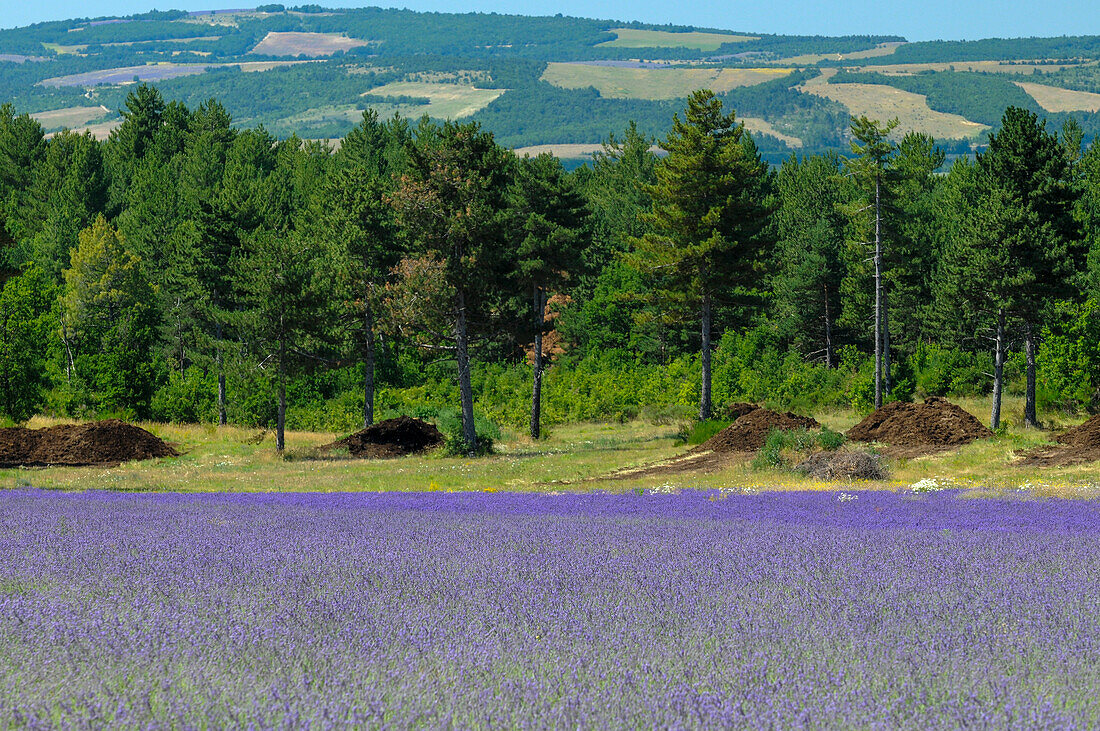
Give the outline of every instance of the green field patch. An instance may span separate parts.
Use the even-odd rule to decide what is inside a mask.
[[[459,119],[473,115],[503,94],[505,89],[481,89],[468,84],[439,83],[416,81],[405,81],[392,83],[371,89],[364,94],[373,97],[404,97],[427,98],[430,102],[425,105],[412,105],[398,103],[394,105],[403,115],[417,117],[426,114],[435,119]],[[374,104],[370,104],[381,114],[384,110]]]
[[[598,44],[597,46],[625,48],[684,48],[705,51],[713,51],[728,43],[738,43],[759,40],[758,36],[697,32],[675,32],[633,29],[629,28],[611,28],[608,32],[615,34],[616,39]]]
[[[727,92],[735,88],[764,83],[791,74],[792,68],[751,68],[741,69],[719,68],[630,68],[571,63],[549,63],[541,79],[561,88],[573,89],[596,88],[604,98],[660,100],[683,98],[693,89],[707,88],[717,93]]]

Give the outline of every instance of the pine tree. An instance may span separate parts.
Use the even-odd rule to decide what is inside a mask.
[[[657,184],[647,188],[653,200],[653,212],[644,217],[653,231],[634,240],[635,250],[631,257],[636,266],[652,276],[656,294],[666,307],[697,312],[700,331],[702,373],[699,412],[700,420],[710,419],[712,327],[716,305],[737,300],[759,286],[763,251],[768,243],[768,208],[765,201],[769,182],[768,170],[751,139],[733,113],[725,114],[720,100],[708,89],[691,93],[683,119],[675,114],[672,128],[660,146],[669,154],[656,165]]]
[[[532,297],[533,368],[530,434],[533,439],[540,438],[542,374],[545,368],[543,346],[547,301],[550,293],[561,288],[579,273],[582,255],[591,243],[590,215],[585,201],[556,158],[547,153],[520,161],[517,173],[517,207],[519,229],[523,236],[517,248],[515,278],[521,289]]]

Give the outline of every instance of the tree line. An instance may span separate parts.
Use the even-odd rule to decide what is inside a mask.
[[[568,174],[551,155],[519,159],[478,125],[379,118],[369,111],[337,147],[233,127],[229,113],[214,99],[190,109],[141,84],[126,98],[123,124],[104,142],[66,131],[48,140],[31,117],[0,106],[0,240],[4,277],[0,298],[0,413],[17,422],[39,412],[273,425],[280,450],[289,410],[302,401],[357,403],[359,426],[375,421],[378,394],[401,388],[408,402],[456,405],[456,441],[467,454],[485,447],[478,411],[526,396],[531,436],[542,434],[545,373],[591,384],[587,399],[613,388],[649,392],[652,384],[629,380],[642,369],[680,404],[693,399],[698,419],[710,419],[732,395],[789,402],[800,393],[867,408],[920,393],[991,392],[993,428],[1000,424],[1000,401],[1018,361],[1028,424],[1038,424],[1038,404],[1089,408],[1097,398],[1100,333],[1092,313],[1097,294],[1100,146],[1083,147],[1081,130],[1071,121],[1055,132],[1028,110],[1009,107],[987,150],[940,173],[945,153],[925,134],[895,134],[896,121],[853,120],[850,154],[793,156],[771,169],[733,112],[708,90],[693,92],[659,142],[632,126],[608,139],[590,164]]]

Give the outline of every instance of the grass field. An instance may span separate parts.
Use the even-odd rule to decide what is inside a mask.
[[[1023,89],[1045,110],[1051,112],[1063,112],[1082,111],[1095,112],[1100,111],[1100,94],[1059,88],[1035,83],[1016,82]]]
[[[81,134],[86,132],[90,132],[94,138],[101,141],[106,140],[114,129],[121,125],[122,119],[117,117],[108,121],[85,125],[74,128],[72,131]],[[57,132],[49,132],[44,136],[48,139],[52,138]]]
[[[656,488],[847,489],[852,484],[818,482],[785,471],[753,469],[748,456],[736,457],[717,472],[623,475],[618,473],[663,463],[684,453],[685,447],[675,445],[677,426],[636,422],[625,424],[578,424],[551,428],[550,438],[534,443],[520,432],[505,430],[497,455],[475,460],[430,456],[385,460],[358,460],[343,455],[319,455],[315,448],[342,435],[288,432],[286,458],[275,455],[272,435],[251,429],[145,424],[145,428],[174,444],[183,454],[180,458],[126,464],[115,468],[64,468],[0,470],[0,489],[32,486],[51,489],[101,489],[131,491],[231,492],[302,491],[572,491],[609,490],[614,492]],[[1005,436],[976,442],[957,450],[913,459],[889,460],[891,476],[886,482],[858,483],[861,489],[902,489],[922,479],[952,480],[956,485],[1002,494],[1026,485],[1042,494],[1073,495],[1080,486],[1100,484],[1100,463],[1061,468],[1019,467],[1013,454],[1049,442],[1050,432],[1012,428]],[[862,417],[851,410],[814,415],[823,424],[837,431],[847,430]],[[988,420],[988,399],[965,399],[956,401],[984,422]],[[1011,424],[1022,424],[1022,400],[1006,399],[1004,415]],[[1067,427],[1084,419],[1052,420],[1055,427]],[[34,420],[31,427],[41,427],[53,422]]]
[[[862,71],[886,74],[909,75],[929,71],[962,71],[1008,74],[1033,74],[1036,69],[1045,72],[1051,72],[1082,65],[1080,64],[1065,64],[1038,62],[1034,63],[1021,62],[1011,63],[995,61],[960,61],[956,62],[940,62],[870,65],[845,67],[851,71],[858,72]]]
[[[105,116],[111,113],[108,108],[101,106],[88,106],[72,107],[36,113],[30,115],[39,122],[46,131],[58,130],[64,127],[71,128],[79,128],[91,121]]]
[[[930,108],[925,96],[883,85],[855,83],[829,84],[827,80],[837,72],[833,69],[827,69],[822,75],[800,86],[802,91],[834,100],[844,105],[853,117],[863,115],[871,119],[888,120],[896,117],[900,119],[900,125],[894,134],[901,135],[910,130],[929,134],[938,139],[961,139],[974,137],[987,130],[989,126],[968,120],[962,116],[935,111]]]
[[[328,56],[340,51],[346,51],[356,47],[367,46],[370,42],[335,34],[296,32],[270,32],[249,52],[258,55],[281,56],[300,56],[317,57]]]
[[[572,63],[549,63],[541,79],[556,86],[573,89],[595,87],[605,98],[619,98],[661,100],[683,98],[693,89],[708,88],[718,93],[730,91],[735,88],[763,83],[791,73],[791,68],[718,69],[675,68],[661,69],[612,67]]]
[[[892,55],[904,42],[889,42],[880,44],[873,48],[844,54],[807,54],[780,59],[774,62],[779,65],[812,65],[825,60],[855,60],[880,57]]]
[[[473,115],[504,93],[504,89],[481,89],[467,84],[439,83],[416,81],[391,83],[371,89],[366,94],[383,97],[392,96],[426,97],[432,101],[427,105],[396,105],[404,116],[418,117],[426,114],[437,119],[457,119]]]
[[[608,31],[617,35],[616,39],[599,44],[598,46],[626,48],[684,48],[705,51],[714,51],[724,44],[759,40],[756,36],[694,32],[674,32],[619,28],[613,28]]]

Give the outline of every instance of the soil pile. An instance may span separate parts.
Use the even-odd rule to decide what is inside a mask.
[[[932,397],[919,404],[895,402],[883,406],[850,429],[847,433],[848,440],[867,442],[882,442],[897,448],[917,449],[921,453],[933,452],[967,444],[975,440],[992,436],[992,432],[970,413],[940,397]]]
[[[1100,415],[1092,417],[1079,426],[1069,429],[1055,436],[1056,446],[1037,448],[1026,453],[1020,465],[1037,466],[1064,466],[1100,460]]]
[[[819,452],[811,455],[796,467],[797,470],[813,478],[830,481],[853,479],[868,480],[887,480],[887,472],[883,466],[879,455],[862,452]]]
[[[391,458],[422,453],[439,446],[443,443],[443,435],[434,425],[418,419],[405,416],[395,418],[380,422],[345,438],[322,447],[325,451],[340,448],[347,448],[352,456],[362,458]]]
[[[736,419],[733,424],[715,435],[709,440],[696,449],[700,451],[712,451],[717,453],[740,452],[751,452],[759,449],[763,446],[769,432],[773,430],[788,430],[800,428],[817,429],[821,426],[816,420],[789,412],[783,413],[761,408],[754,409]]]
[[[735,421],[739,418],[759,408],[757,405],[745,402],[733,402],[725,405],[719,411],[720,417],[728,421]]]
[[[70,466],[112,466],[130,461],[179,456],[171,446],[147,431],[119,420],[107,420],[76,425],[67,424],[35,430],[23,428],[0,428],[0,467],[61,465]]]

